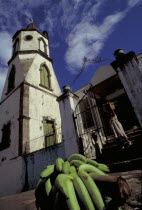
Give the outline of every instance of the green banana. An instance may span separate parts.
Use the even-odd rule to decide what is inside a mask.
[[[70,163],[71,166],[75,166],[77,168],[84,164],[86,165],[83,161],[77,160],[72,160]]]
[[[51,191],[52,187],[51,182],[49,177],[48,179],[45,183],[45,190],[47,195],[49,196],[49,195]]]
[[[85,208],[85,210],[95,210],[95,208],[91,198],[88,192],[88,191],[85,186],[83,182],[80,177],[73,174],[70,175],[73,177],[73,183],[76,191],[82,203]]]
[[[101,194],[97,186],[93,180],[87,172],[85,171],[80,170],[78,173],[79,177],[81,178],[87,189],[90,195],[95,206],[97,210],[103,210],[105,207]]]
[[[84,164],[79,167],[79,171],[83,171],[81,170],[88,172],[93,172],[99,175],[108,175],[106,174],[99,169],[94,166],[88,164]]]
[[[65,195],[67,204],[69,209],[72,210],[80,210],[80,207],[77,200],[73,184],[73,177],[71,175],[65,174],[59,174],[56,179],[55,182],[55,186]]]
[[[87,158],[87,163],[96,167],[100,166],[98,165],[100,164],[95,161]]]
[[[45,170],[41,172],[40,177],[41,179],[46,178],[51,175],[54,171],[54,165],[51,165],[47,166],[47,168]]]
[[[118,176],[112,176],[108,175],[110,176],[102,175],[97,175],[96,173],[92,172],[90,173],[89,174],[93,180],[97,181],[106,182],[112,183],[116,183],[118,179]]]
[[[57,158],[56,161],[56,165],[55,163],[56,169],[59,173],[60,172],[62,171],[64,160],[61,158]]]
[[[79,154],[73,154],[66,160],[69,162],[71,162],[73,160],[78,160],[82,161],[86,163],[87,162],[85,157],[83,155]]]
[[[76,169],[74,166],[70,166],[70,174],[73,174],[78,176]]]
[[[67,174],[71,173],[70,172],[70,163],[67,161],[66,160],[63,164],[62,173]]]
[[[109,173],[110,171],[107,165],[103,164],[99,164],[98,169],[102,170],[101,171]]]

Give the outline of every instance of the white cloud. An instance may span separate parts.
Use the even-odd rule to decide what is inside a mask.
[[[110,2],[107,0],[58,0],[54,1],[50,0],[31,0],[22,0],[17,3],[17,0],[8,1],[4,1],[0,0],[1,7],[0,8],[0,16],[1,14],[0,25],[1,31],[4,31],[0,35],[0,39],[2,50],[4,51],[0,50],[0,56],[3,63],[7,62],[10,57],[11,51],[11,37],[10,33],[15,33],[16,30],[23,28],[21,23],[23,22],[23,18],[33,18],[37,16],[43,20],[39,28],[43,30],[47,28],[47,29],[53,36],[53,38],[56,33],[61,41],[67,37],[66,41],[68,45],[68,48],[66,52],[65,58],[67,65],[72,67],[74,72],[74,68],[79,68],[82,62],[82,58],[86,56],[95,58],[100,53],[104,46],[106,40],[113,31],[117,25],[125,16],[130,9],[135,6],[139,4],[142,0],[126,0],[127,8],[119,13],[117,8],[117,12],[107,16],[103,19],[101,23],[97,22],[97,18],[100,12],[103,11],[103,6]],[[39,7],[38,13],[36,12]]]
[[[12,45],[12,38],[10,34],[6,32],[0,32],[0,41],[1,45],[0,43],[1,47],[0,45],[1,48],[0,53],[0,57],[2,61],[3,65],[5,65],[10,58],[11,57]]]
[[[128,5],[129,7],[133,7],[140,3],[142,3],[142,0],[128,0]]]
[[[90,21],[97,17],[97,16],[99,13],[106,0],[96,0],[94,5],[93,3],[92,5],[92,2],[88,1],[83,10],[82,15],[83,21]]]
[[[117,23],[121,21],[125,16],[126,14],[126,10],[124,10],[124,11],[116,13],[117,14],[110,15],[105,18],[103,22],[99,27],[101,36],[102,39],[106,39],[107,38],[109,34],[111,34],[115,27]]]
[[[74,26],[67,38],[66,41],[68,45],[68,48],[66,52],[65,59],[70,71],[72,71],[72,73],[75,73],[75,69],[80,68],[82,64],[83,58],[84,56],[90,58],[96,58],[99,54],[103,48],[105,43],[109,36],[115,29],[118,24],[127,14],[131,9],[139,3],[141,2],[142,4],[142,0],[128,0],[128,7],[126,7],[123,11],[117,12],[116,12],[105,17],[101,23],[95,23],[95,19],[105,2],[105,0],[97,0],[93,7],[91,3],[92,2],[88,2],[84,8],[82,12],[82,18],[80,22],[75,24]]]
[[[95,58],[100,52],[104,45],[105,41],[112,32],[114,29],[117,23],[125,17],[126,12],[120,12],[115,14],[107,16],[104,20],[100,25],[94,24],[90,22],[86,22],[82,21],[81,23],[76,25],[74,29],[72,31],[67,40],[68,46],[69,46],[65,57],[67,64],[72,68],[70,69],[74,72],[74,68],[79,68],[81,65],[83,57],[86,56],[90,58]]]

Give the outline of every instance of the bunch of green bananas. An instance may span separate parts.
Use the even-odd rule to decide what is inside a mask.
[[[61,158],[57,158],[55,165],[49,165],[40,175],[40,179],[37,186],[35,193],[36,199],[36,204],[37,208],[53,210],[65,209],[74,210],[105,210],[105,203],[103,198],[98,187],[95,182],[95,180],[109,180],[108,171],[109,173],[109,168],[104,164],[97,163],[96,161],[85,158],[82,154],[73,154],[65,161]]]

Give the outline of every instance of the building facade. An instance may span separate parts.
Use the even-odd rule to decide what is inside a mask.
[[[52,64],[52,60],[50,57],[49,42],[48,33],[45,31],[41,33],[32,22],[24,29],[17,31],[13,37],[13,49],[12,56],[8,63],[8,72],[4,87],[0,104],[0,156],[1,166],[0,168],[2,177],[1,182],[1,190],[0,194],[4,194],[4,195],[21,191],[23,187],[24,178],[22,178],[25,173],[25,162],[23,158],[24,155],[58,144],[62,142],[61,124],[61,120],[59,106],[57,99],[61,93],[55,73]],[[7,186],[7,179],[10,182]]]
[[[114,52],[117,54],[116,59],[110,66],[102,66],[98,69],[89,83],[85,86],[75,92],[75,94],[79,96],[79,100],[74,112],[74,115],[77,127],[78,135],[82,150],[81,152],[90,158],[96,158],[102,156],[103,150],[110,147],[117,146],[118,148],[118,143],[120,142],[111,128],[110,121],[111,120],[109,106],[113,106],[111,108],[117,117],[123,128],[128,138],[133,143],[137,138],[139,142],[141,135],[141,130],[142,126],[141,122],[142,112],[142,104],[141,100],[142,96],[142,53],[136,56],[134,52],[130,52],[126,54],[121,49]],[[138,150],[134,150],[135,158],[140,155]],[[109,160],[113,161],[113,152],[112,156],[107,155]],[[119,149],[118,151],[119,155],[120,153]]]

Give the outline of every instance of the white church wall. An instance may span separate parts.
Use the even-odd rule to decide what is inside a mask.
[[[6,157],[6,161],[10,159],[18,156],[18,150],[19,132],[19,120],[18,122],[19,115],[20,93],[20,89],[17,89],[14,93],[7,98],[7,100],[6,100],[1,104],[0,109],[0,143],[2,139],[2,131],[3,125],[8,123],[10,120],[11,124],[11,131],[10,138],[11,142],[10,143],[10,147],[4,150],[0,151],[0,162],[3,157]]]
[[[58,102],[55,100],[58,98],[54,97],[56,96],[50,95],[34,88],[30,87],[29,92],[29,117],[31,118],[30,121],[30,152],[41,149],[45,147],[44,139],[43,122],[43,117],[47,117],[52,120],[53,119],[55,120],[56,140],[57,142],[55,143],[58,143],[62,141],[61,130],[61,123],[59,107]]]
[[[52,65],[52,63],[38,54],[37,55],[36,53],[35,58],[29,70],[25,79],[26,81],[27,82],[43,90],[45,90],[50,93],[56,94],[58,97],[61,93],[60,88],[58,84],[57,79],[54,72]],[[45,63],[49,69],[51,76],[50,78],[51,82],[51,89],[54,91],[51,91],[45,88],[40,86],[40,68],[41,64],[42,64]],[[28,56],[26,55],[25,55],[26,58]],[[24,55],[22,56],[24,57]]]
[[[9,63],[9,69],[4,87],[0,109],[0,143],[1,141],[3,124],[5,124],[10,121],[11,123],[11,129],[10,138],[11,142],[9,147],[0,151],[0,173],[3,177],[0,181],[0,196],[4,196],[14,194],[20,192],[24,189],[28,189],[36,186],[36,182],[43,167],[55,162],[57,157],[61,157],[65,159],[64,143],[62,141],[61,122],[59,106],[57,98],[61,93],[59,85],[52,66],[51,59],[41,52],[45,51],[49,57],[49,51],[48,40],[37,31],[28,31],[21,31],[15,39],[13,43],[14,45],[17,38],[19,39],[19,48],[14,48],[16,49]],[[43,117],[47,117],[48,120],[54,120],[55,124],[55,132],[56,140],[55,145],[45,148],[44,132],[43,127]],[[40,70],[41,64],[46,64],[50,72],[51,88],[45,88],[40,85]],[[8,85],[8,79],[13,64],[16,71],[14,84],[15,88],[11,92],[7,93]],[[33,36],[33,39],[25,41],[27,35]],[[40,49],[40,38],[42,38],[43,45]],[[29,159],[26,159],[25,153],[27,151]],[[29,183],[29,188],[25,185]],[[34,156],[34,159],[30,158]],[[19,156],[20,154],[24,156]]]
[[[22,31],[19,37],[20,39],[20,50],[39,50],[39,38],[41,38],[42,36],[42,38],[46,44],[47,46],[47,55],[49,55],[48,39],[47,39],[41,35],[41,34],[36,31]],[[29,35],[33,37],[30,41],[26,41],[25,38],[28,34]],[[43,51],[42,48],[41,50]]]
[[[8,89],[8,79],[10,71],[11,71],[12,65],[16,66],[15,67],[16,72],[15,73],[15,88],[19,86],[22,82],[24,80],[24,76],[21,65],[19,58],[19,56],[17,56],[10,64],[8,68],[8,71],[7,76],[5,82],[5,83],[2,94],[1,101],[3,100],[14,91],[14,89],[8,94],[6,94]]]
[[[36,31],[22,31],[20,35],[21,35],[20,38],[20,50],[38,50],[38,45],[39,47],[38,42],[38,32]],[[27,41],[25,40],[25,36],[26,36],[29,35],[30,35],[34,38],[29,41]]]

